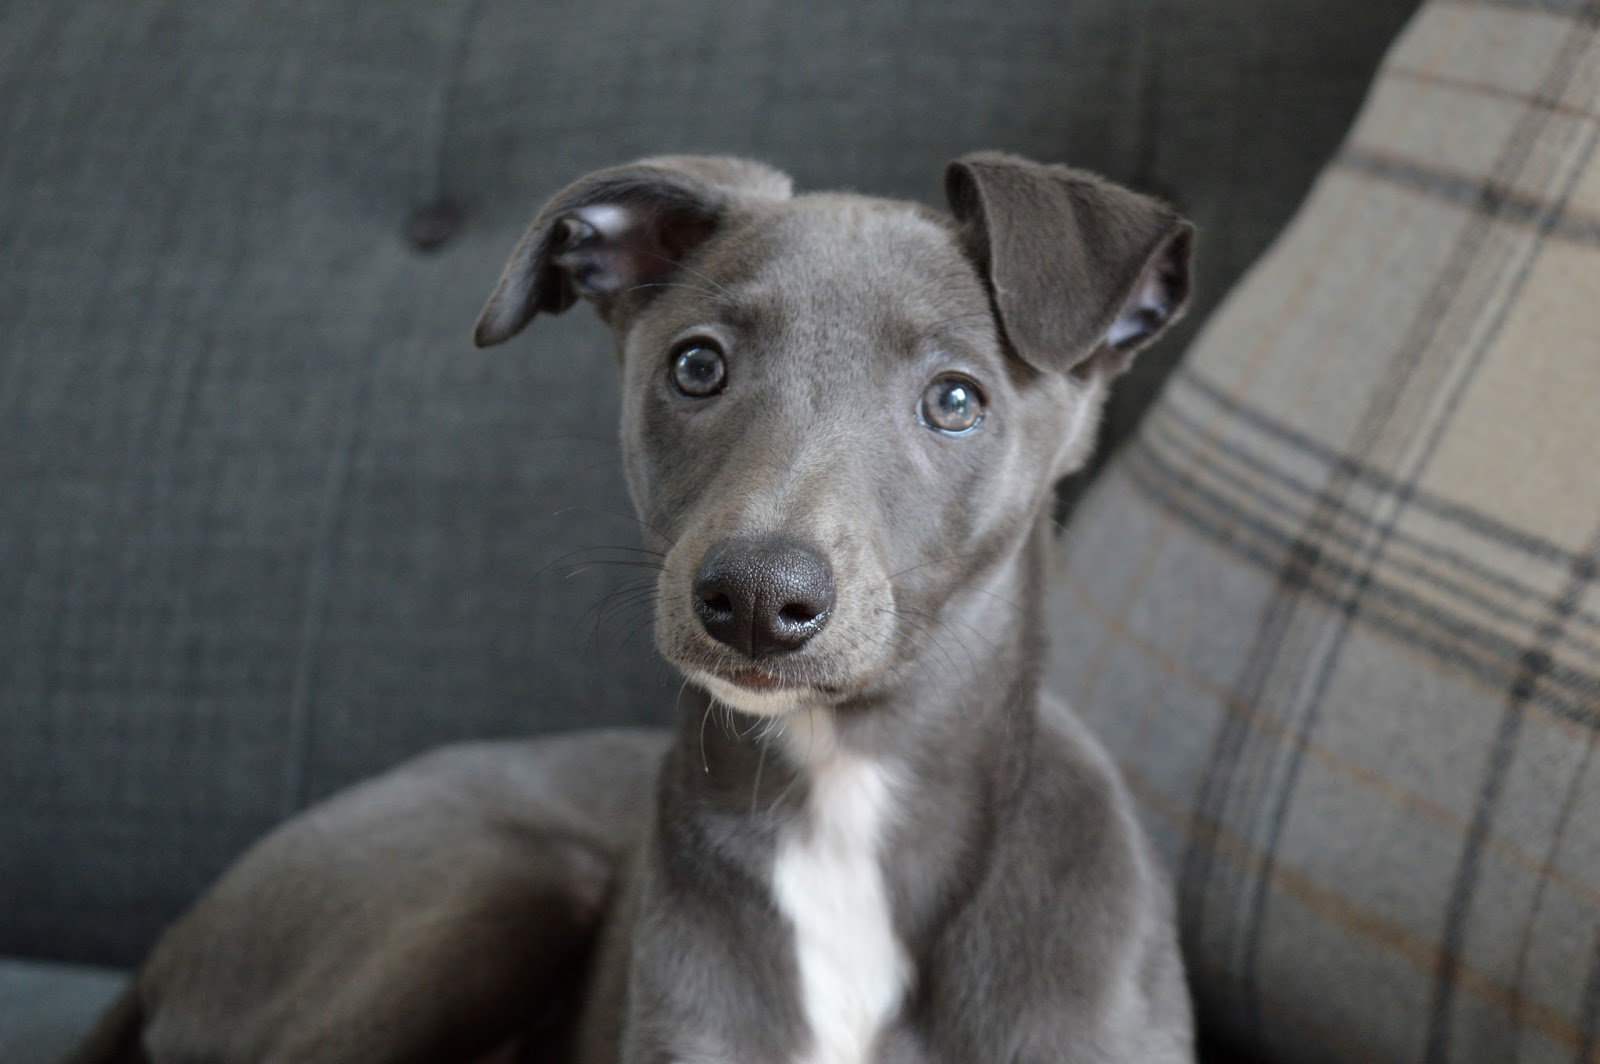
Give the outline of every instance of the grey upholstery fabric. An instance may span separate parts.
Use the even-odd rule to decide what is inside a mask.
[[[466,344],[474,314],[518,232],[544,195],[586,169],[650,152],[716,150],[756,154],[791,170],[800,182],[935,199],[945,158],[981,146],[1076,162],[1176,196],[1204,228],[1205,300],[1213,299],[1279,227],[1342,132],[1381,49],[1410,10],[1409,0],[1241,0],[1205,5],[1158,0],[786,4],[771,0],[364,3],[357,0],[88,0],[0,5],[0,926],[0,952],[127,963],[228,858],[290,810],[412,752],[450,739],[663,718],[675,693],[625,604],[591,647],[592,605],[641,574],[602,565],[568,581],[551,562],[580,547],[637,540],[616,464],[613,377],[602,332],[582,314],[542,324],[511,348],[476,354]],[[460,208],[463,228],[431,256],[401,236],[411,212],[444,201]]]
[[[127,979],[123,972],[64,965],[0,960],[0,1059],[9,1064],[58,1064],[72,1049]]]

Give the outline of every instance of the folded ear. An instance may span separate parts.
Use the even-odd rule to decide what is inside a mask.
[[[1194,227],[1166,205],[1085,172],[996,153],[978,153],[952,161],[945,174],[946,193],[968,251],[988,281],[1005,333],[1018,355],[1037,368],[1065,371],[1104,361],[1114,373],[1125,369],[1136,351],[1153,341],[1188,308]]]
[[[607,317],[636,288],[664,279],[690,251],[712,234],[730,207],[747,198],[785,199],[792,193],[789,177],[761,164],[731,157],[699,156],[663,156],[591,173],[558,193],[540,212],[520,240],[478,319],[473,339],[480,348],[500,343],[517,334],[538,312],[562,313],[581,296],[591,301]]]

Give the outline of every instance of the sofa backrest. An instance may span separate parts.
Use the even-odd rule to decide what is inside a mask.
[[[586,547],[638,543],[617,467],[613,373],[604,332],[582,312],[542,323],[511,347],[480,354],[467,344],[474,315],[522,226],[549,192],[589,169],[660,151],[725,151],[759,156],[791,171],[802,187],[840,186],[936,201],[944,160],[980,146],[1069,161],[1175,197],[1204,229],[1202,310],[1274,234],[1345,127],[1380,50],[1407,14],[1409,0],[1233,0],[1212,4],[1071,0],[780,3],[775,0],[455,0],[437,3],[89,0],[0,6],[0,951],[126,963],[233,854],[286,814],[356,778],[441,741],[667,718],[678,683],[653,662],[638,611],[617,600],[595,647],[588,635],[601,596],[640,574],[604,564],[568,581],[554,560]],[[1128,389],[1120,417],[1149,393],[1149,379]]]

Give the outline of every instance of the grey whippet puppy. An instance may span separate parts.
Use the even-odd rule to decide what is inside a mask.
[[[1068,709],[1040,693],[1053,484],[1085,462],[1107,384],[1186,307],[1193,228],[1164,205],[1079,171],[990,153],[956,160],[945,176],[951,212],[851,195],[793,195],[787,176],[732,158],[666,157],[596,172],[557,194],[519,243],[476,327],[479,346],[503,343],[536,317],[588,299],[614,331],[624,385],[623,456],[637,512],[663,543],[654,609],[657,647],[700,693],[671,734],[613,733],[447,750],[391,772],[293,820],[255,847],[170,931],[76,1059],[357,1064],[482,1058],[636,1064],[943,1064],[1192,1061],[1191,1019],[1168,893],[1109,758]]]

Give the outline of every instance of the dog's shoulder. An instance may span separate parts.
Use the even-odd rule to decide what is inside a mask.
[[[1066,702],[1047,692],[1041,693],[1038,705],[1036,740],[1032,748],[1033,765],[1029,778],[1031,800],[1069,816],[1089,831],[1099,824],[1120,837],[1136,838],[1138,832],[1130,798],[1120,773],[1103,744]]]
[[[1097,739],[1066,705],[1050,697],[1042,698],[1026,783],[1013,812],[1005,825],[996,857],[1004,871],[990,881],[998,884],[1006,904],[1034,914],[1039,945],[1090,971],[1138,946],[1160,914],[1164,882],[1116,766]]]
[[[1096,737],[1064,703],[1047,695],[1041,699],[1031,767],[1017,810],[999,837],[993,866],[979,895],[976,916],[984,931],[987,954],[964,963],[976,968],[963,987],[987,986],[999,966],[1019,972],[1008,997],[990,1003],[1013,1018],[1014,1059],[1048,1059],[1043,1047],[1077,1044],[1087,1036],[1099,1045],[1119,1047],[1117,1059],[1190,1061],[1188,1006],[1174,940],[1167,879],[1147,841],[1119,771]],[[1021,973],[1051,973],[1043,981]]]

